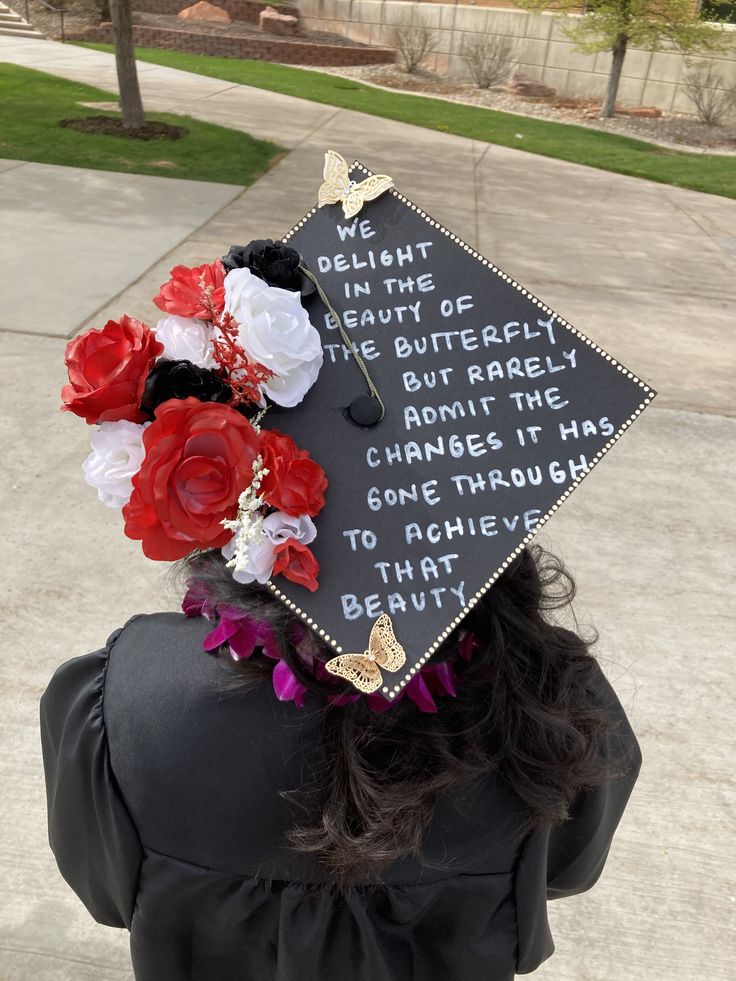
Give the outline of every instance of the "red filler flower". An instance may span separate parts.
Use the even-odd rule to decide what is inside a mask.
[[[273,575],[282,575],[289,580],[305,587],[311,592],[316,591],[318,587],[317,576],[320,569],[317,561],[308,546],[292,539],[283,543],[276,548],[276,558],[273,569]]]
[[[154,298],[154,303],[162,310],[170,314],[187,318],[197,318],[210,321],[214,320],[224,311],[225,293],[224,286],[225,270],[219,258],[212,263],[192,268],[183,265],[174,267],[171,271],[171,279],[161,286],[159,294]]]
[[[300,449],[289,436],[274,430],[262,430],[260,436],[260,451],[263,457],[264,467],[268,472],[260,485],[260,494],[268,504],[291,516],[308,515],[313,518],[321,511],[325,503],[324,494],[328,484],[325,472],[321,466],[311,459],[308,452]]]

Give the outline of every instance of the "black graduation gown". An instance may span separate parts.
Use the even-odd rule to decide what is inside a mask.
[[[283,834],[296,815],[277,792],[306,786],[321,756],[313,711],[277,701],[268,683],[247,694],[234,691],[227,666],[203,653],[200,643],[212,624],[174,613],[135,617],[99,651],[67,662],[57,670],[41,702],[41,728],[47,787],[50,842],[62,874],[98,922],[129,929],[136,981],[473,981],[504,981],[533,970],[554,951],[546,915],[546,900],[587,890],[598,878],[639,769],[640,751],[619,701],[601,673],[598,691],[620,722],[609,748],[618,756],[622,740],[631,753],[628,774],[583,796],[562,828],[539,830],[515,847],[512,833],[521,813],[519,800],[500,779],[482,779],[440,801],[427,835],[423,863],[407,859],[388,869],[379,888],[359,888],[340,900],[323,888],[315,861],[282,847]]]

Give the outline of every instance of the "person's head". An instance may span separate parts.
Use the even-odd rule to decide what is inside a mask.
[[[468,779],[497,772],[522,800],[527,817],[518,828],[519,837],[544,824],[563,821],[579,791],[602,780],[605,768],[599,749],[608,727],[606,714],[590,697],[591,680],[596,667],[585,640],[550,621],[548,613],[570,604],[575,585],[559,560],[535,545],[522,551],[431,660],[434,664],[453,657],[457,696],[438,698],[436,713],[424,714],[406,697],[383,712],[374,711],[364,697],[341,705],[330,704],[327,696],[354,691],[349,684],[337,689],[334,680],[318,680],[289,640],[299,619],[263,587],[238,585],[217,551],[194,554],[184,562],[183,574],[203,585],[214,605],[236,606],[271,627],[291,671],[306,687],[320,715],[323,747],[327,762],[318,792],[317,820],[290,832],[290,845],[316,854],[337,888],[375,880],[383,868],[405,855],[418,854],[437,795]],[[268,680],[275,661],[262,655],[234,662],[226,645],[217,652],[237,674],[239,685],[248,688]],[[472,659],[455,658],[460,637],[470,632],[475,640]],[[326,662],[334,653],[315,636],[316,656]]]

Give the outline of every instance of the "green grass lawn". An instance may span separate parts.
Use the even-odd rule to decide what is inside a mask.
[[[226,183],[247,186],[268,169],[281,148],[237,131],[179,116],[151,113],[146,118],[188,127],[190,134],[178,140],[137,140],[105,135],[78,132],[58,125],[60,119],[105,114],[99,110],[81,107],[79,102],[111,102],[111,93],[37,71],[8,64],[0,64],[0,157],[44,163]]]
[[[258,61],[227,59],[165,50],[138,48],[135,55],[141,60],[367,113],[436,130],[633,176],[729,197],[736,197],[736,160],[732,157],[681,153],[640,141],[579,126],[568,125],[425,97],[388,92],[333,75]],[[96,49],[110,51],[111,45],[89,44]]]

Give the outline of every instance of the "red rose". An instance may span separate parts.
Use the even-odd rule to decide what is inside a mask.
[[[212,263],[192,268],[181,265],[173,268],[170,273],[171,279],[160,287],[160,292],[154,299],[154,303],[162,310],[170,314],[187,318],[198,318],[206,320],[214,320],[224,309],[225,295],[224,286],[225,270],[219,259]]]
[[[62,388],[62,411],[70,411],[85,419],[88,424],[125,420],[141,424],[148,418],[140,410],[140,404],[147,376],[156,358],[164,349],[151,329],[137,320],[124,316],[117,322],[110,319],[101,330],[92,329],[69,342],[64,353],[70,382]]]
[[[275,551],[276,558],[272,575],[282,575],[289,580],[305,587],[312,593],[318,589],[317,576],[320,567],[309,547],[298,541],[290,539],[278,546]]]
[[[310,458],[307,451],[300,450],[290,437],[275,430],[262,430],[260,436],[260,448],[265,468],[269,471],[260,485],[260,494],[268,504],[291,516],[308,515],[314,518],[325,505],[324,495],[328,482],[323,468]]]
[[[141,540],[145,556],[159,560],[174,560],[186,556],[196,548],[222,547],[233,535],[223,527],[222,520],[236,518],[239,494],[253,482],[253,462],[259,453],[258,437],[250,422],[229,406],[190,397],[182,400],[172,399],[157,407],[155,420],[143,433],[145,456],[140,470],[133,478],[133,489],[130,501],[123,509],[126,536]]]

